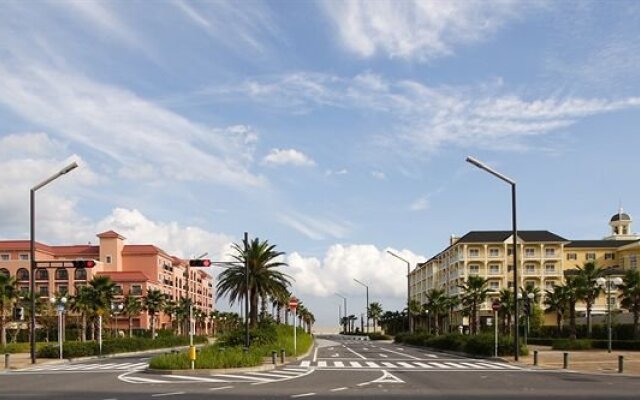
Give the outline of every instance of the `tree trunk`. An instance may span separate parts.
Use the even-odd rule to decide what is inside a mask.
[[[86,341],[87,325],[87,321],[86,314],[84,311],[81,316],[81,334],[80,336],[81,342],[85,342]]]
[[[249,319],[250,327],[254,329],[257,325],[258,317],[258,295],[256,291],[251,289],[250,294],[250,306]]]
[[[576,304],[574,301],[570,302],[570,339],[575,340],[577,335],[576,330],[576,312],[575,308]]]
[[[587,310],[587,316],[586,314],[587,322],[587,337],[591,339],[592,334],[591,317],[592,301],[588,298],[586,302]]]
[[[132,338],[132,318],[130,315],[128,318],[128,319],[129,338]]]
[[[155,316],[152,314],[150,314],[150,323],[152,340],[155,340]]]
[[[640,315],[640,311],[636,309],[633,314],[633,319],[634,329],[633,327],[634,333],[634,339],[636,340],[640,339],[640,329],[639,323]]]
[[[0,327],[1,333],[1,337],[0,341],[2,345],[2,347],[6,347],[7,342],[6,337],[6,330],[5,326],[6,318],[4,314],[4,310],[2,310],[1,325],[1,329]]]
[[[557,332],[558,337],[561,337],[561,332],[562,314],[559,312],[556,313]]]

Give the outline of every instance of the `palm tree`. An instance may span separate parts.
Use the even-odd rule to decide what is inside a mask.
[[[567,276],[565,284],[561,287],[568,306],[570,322],[570,339],[576,339],[577,334],[576,331],[576,304],[580,298],[580,286],[581,284],[577,276]]]
[[[128,320],[129,337],[131,338],[133,335],[133,317],[140,314],[143,308],[139,297],[135,296],[128,295],[124,301],[124,312],[127,314]]]
[[[623,279],[623,283],[620,287],[621,291],[620,297],[621,301],[621,306],[633,314],[633,325],[634,339],[640,339],[639,321],[640,313],[640,272],[636,269],[631,269],[626,271]]]
[[[376,325],[383,311],[381,304],[378,302],[373,302],[369,304],[368,314],[373,321],[373,328],[374,334],[376,331]]]
[[[232,305],[236,301],[242,301],[248,292],[250,308],[249,316],[250,326],[256,327],[258,319],[258,302],[261,297],[272,296],[285,291],[290,285],[289,276],[278,270],[279,267],[288,266],[283,262],[275,260],[285,254],[275,250],[275,245],[270,245],[266,240],[261,242],[257,237],[248,244],[246,251],[239,243],[232,246],[236,253],[232,256],[238,264],[227,269],[220,274],[217,286],[217,299],[227,295]],[[248,288],[246,283],[245,260],[248,264],[249,283]]]
[[[16,278],[4,273],[0,273],[0,303],[1,323],[0,327],[1,333],[1,338],[0,342],[3,347],[5,347],[7,342],[6,337],[6,330],[5,326],[6,320],[6,312],[11,309],[12,306],[18,295],[17,283]]]
[[[103,316],[111,311],[111,306],[114,294],[115,284],[109,276],[94,276],[92,280],[89,283],[89,287],[91,288],[93,300],[93,313],[98,316],[98,321],[100,321]],[[97,329],[102,329],[102,325],[100,324]]]
[[[462,303],[468,310],[471,321],[471,333],[475,335],[477,333],[478,317],[478,311],[479,305],[485,301],[488,293],[487,282],[484,278],[477,276],[470,276],[463,285],[458,285],[464,292],[462,299]]]
[[[453,332],[453,312],[460,304],[460,298],[457,296],[448,296],[447,298],[448,320],[448,324],[449,332]]]
[[[160,290],[156,289],[149,289],[143,301],[144,310],[146,310],[150,318],[150,322],[151,332],[152,339],[155,339],[155,319],[156,313],[162,310],[162,307],[165,301],[165,295]]]
[[[513,291],[508,288],[504,288],[500,290],[499,295],[500,306],[499,313],[502,317],[502,328],[503,334],[511,334],[512,313],[514,309],[514,295]]]
[[[439,321],[442,315],[445,314],[448,308],[448,298],[445,293],[445,289],[431,289],[426,293],[427,299],[427,309],[432,316],[433,314],[434,326],[434,331],[435,335],[439,335],[440,331],[439,325]]]
[[[281,324],[282,320],[282,310],[285,310],[285,314],[288,310],[288,302],[292,295],[288,290],[284,290],[276,293],[272,296],[273,304],[276,308],[276,322]]]
[[[546,311],[551,312],[555,312],[556,314],[557,333],[558,337],[561,337],[563,316],[567,309],[568,304],[565,287],[563,286],[556,286],[554,285],[553,289],[545,291],[546,295],[544,301],[544,303],[547,307]]]
[[[416,299],[411,299],[408,305],[408,309],[410,310],[411,319],[409,322],[409,327],[414,326],[415,328],[415,324],[416,318],[422,314],[422,306],[419,301],[415,300]]]
[[[177,323],[178,323],[179,334],[188,334],[190,330],[189,325],[189,319],[190,309],[193,303],[191,299],[186,297],[181,297],[178,302],[175,309]]]
[[[174,317],[176,316],[176,312],[177,306],[176,302],[170,299],[167,299],[164,304],[162,308],[164,308],[162,310],[164,314],[169,316],[169,324],[171,328],[172,332],[174,329]]]
[[[87,320],[93,315],[94,309],[94,295],[93,288],[89,286],[82,286],[77,288],[76,295],[71,298],[70,305],[71,310],[80,314],[81,322],[81,327],[80,338],[81,342],[85,342],[87,335]]]
[[[578,271],[578,275],[577,277],[579,285],[579,298],[586,303],[587,335],[590,339],[592,330],[591,323],[591,314],[593,305],[601,292],[601,288],[597,284],[597,279],[603,275],[604,269],[600,268],[593,262],[586,262],[582,268],[577,266]]]

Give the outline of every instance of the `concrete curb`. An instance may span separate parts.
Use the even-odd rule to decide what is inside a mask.
[[[163,370],[147,369],[142,372],[150,374],[169,375],[206,376],[219,374],[243,372],[252,372],[267,371],[275,369],[277,365],[271,364],[263,364],[258,366],[252,367],[229,368],[217,369],[198,369],[190,370],[192,369],[180,370]]]
[[[159,348],[133,352],[121,353],[105,354],[101,356],[91,356],[70,358],[67,360],[72,361],[82,361],[98,359],[104,359],[120,357],[126,357],[142,355],[165,352],[186,350],[190,347],[187,344],[186,346],[182,346],[166,348]],[[194,346],[197,348],[201,348],[207,344],[199,344]]]

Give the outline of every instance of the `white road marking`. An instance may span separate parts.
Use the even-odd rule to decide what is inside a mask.
[[[215,391],[229,389],[233,388],[233,386],[225,386],[221,387],[211,388],[209,390],[211,391]]]
[[[353,361],[351,361],[350,364],[352,367],[361,368],[362,366],[359,362]]]
[[[185,394],[185,392],[173,392],[171,393],[153,394],[152,393],[151,397],[161,397],[165,396],[180,395]]]
[[[382,358],[388,358],[388,355],[384,354],[380,354],[378,355]]]
[[[310,361],[303,361],[300,365],[303,367],[309,367],[311,363]]]
[[[419,362],[415,362],[413,363],[423,368],[428,368],[430,369],[434,367],[430,365],[425,363]]]
[[[399,365],[406,368],[416,368],[415,366],[406,362],[398,362]]]
[[[378,368],[379,368],[379,365],[374,362],[366,362],[366,363],[369,367]]]
[[[363,356],[350,348],[346,347],[346,349],[353,353],[362,359],[366,359],[367,358]]]
[[[201,382],[209,382],[216,383],[225,382],[227,381],[206,377],[187,376],[179,375],[163,375],[163,377],[170,378],[178,378],[182,380]]]
[[[329,390],[332,392],[336,392],[345,390],[349,389],[346,387],[339,387],[341,388],[336,388]]]
[[[218,374],[214,377],[227,378],[225,377],[232,378],[241,379],[258,381],[261,382],[270,382],[273,380],[269,379],[251,376],[241,375],[222,374]]]
[[[247,374],[254,376],[268,377],[277,378],[284,378],[289,376],[286,376],[280,375],[276,373],[258,372],[248,372]]]
[[[315,362],[317,359],[318,351],[318,347],[316,347],[314,351],[313,361]]]
[[[426,356],[432,358],[438,358],[440,357],[434,354],[423,354]]]
[[[449,369],[453,368],[451,366],[440,363],[432,362],[430,364],[439,368]]]
[[[327,367],[327,362],[325,361],[320,361],[317,363],[318,367]]]
[[[419,357],[412,356],[408,354],[401,353],[396,351],[384,348],[381,348],[381,350],[392,353],[404,356],[405,357],[417,360],[421,360],[420,359]],[[404,349],[400,349],[401,351]]]
[[[363,351],[368,351],[369,350],[366,346],[365,348],[364,346]]]
[[[479,365],[472,363],[461,362],[460,364],[468,366],[475,369],[483,369],[483,367]]]
[[[383,365],[390,368],[397,368],[397,366],[392,363],[388,362],[382,362]]]
[[[334,366],[339,367],[344,367],[344,363],[341,361],[336,361],[335,363],[334,361]]]
[[[368,383],[405,383],[404,381],[397,377],[391,374],[387,371],[383,369],[383,376],[377,379],[370,382]]]
[[[156,380],[147,378],[137,377],[131,377],[127,376],[119,379],[128,383],[166,383],[166,381]]]
[[[304,394],[292,395],[291,398],[295,398],[306,397],[313,396],[317,393],[306,393]]]

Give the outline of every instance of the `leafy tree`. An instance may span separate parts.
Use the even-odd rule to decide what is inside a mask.
[[[174,322],[175,322],[176,313],[177,305],[175,301],[170,299],[167,299],[163,305],[162,310],[165,315],[169,316],[169,324],[172,330],[175,330]]]
[[[368,312],[367,310],[369,316],[373,319],[373,326],[374,334],[376,331],[376,326],[379,319],[382,314],[383,310],[381,304],[378,302],[373,302],[369,304]]]
[[[563,319],[564,315],[567,310],[568,306],[568,300],[565,288],[564,286],[554,286],[553,290],[546,290],[545,293],[544,303],[546,307],[546,311],[551,312],[555,312],[556,314],[557,334],[559,338],[561,336]]]
[[[85,342],[87,337],[87,320],[93,315],[94,309],[94,297],[93,288],[89,286],[79,286],[76,291],[76,295],[71,298],[70,303],[71,310],[80,314],[81,323],[80,326],[80,338],[81,342]]]
[[[128,295],[124,300],[124,304],[123,311],[126,313],[128,320],[129,337],[133,337],[133,317],[139,315],[143,308],[142,303],[139,297],[135,296]]]
[[[432,317],[433,316],[434,325],[434,329],[435,335],[439,335],[440,331],[439,324],[440,319],[443,314],[445,314],[448,308],[448,298],[446,294],[444,289],[431,289],[426,293],[427,299],[426,307]]]
[[[633,325],[634,339],[640,339],[639,319],[640,315],[640,272],[636,269],[631,269],[626,271],[623,279],[623,283],[620,288],[622,293],[618,296],[621,300],[621,306],[633,314]]]
[[[452,332],[454,330],[453,321],[453,313],[454,311],[461,303],[460,297],[456,296],[449,296],[447,298],[448,318],[449,332]]]
[[[480,304],[484,302],[486,299],[488,291],[486,279],[478,276],[470,276],[464,284],[459,286],[464,292],[462,299],[462,303],[468,311],[469,313],[471,325],[471,332],[473,335],[477,334],[478,318],[478,311]]]
[[[581,267],[577,266],[578,272],[577,280],[578,286],[578,298],[586,303],[587,331],[587,335],[590,339],[592,331],[591,314],[593,305],[598,297],[602,289],[597,284],[597,279],[603,275],[604,269],[600,268],[593,262],[587,262]]]
[[[150,322],[151,332],[152,339],[155,339],[155,322],[156,314],[162,310],[162,307],[165,301],[165,295],[160,290],[156,289],[149,289],[143,301],[143,306],[150,318]]]
[[[115,283],[107,276],[94,276],[92,280],[89,283],[93,300],[92,304],[93,310],[93,314],[100,318],[103,317],[111,312],[111,305],[114,295]],[[103,327],[99,326],[99,330]]]
[[[580,298],[581,284],[579,278],[575,276],[567,276],[566,281],[561,290],[562,290],[566,300],[568,307],[570,323],[570,339],[576,339],[577,335],[576,326],[576,304]]]
[[[511,328],[514,306],[514,292],[507,288],[502,288],[499,293],[500,308],[498,311],[499,315],[501,318],[502,331],[504,335],[511,334]]]
[[[275,245],[271,245],[268,241],[261,241],[257,238],[249,242],[246,251],[243,245],[233,244],[233,248],[236,253],[231,256],[241,265],[235,265],[227,269],[220,274],[217,286],[217,299],[227,295],[232,303],[243,300],[248,292],[250,309],[249,318],[251,327],[256,327],[258,319],[258,302],[261,297],[272,296],[285,291],[290,285],[289,276],[277,269],[288,265],[278,260],[284,253],[275,250]],[[249,276],[249,284],[247,289],[244,261],[248,262]]]
[[[15,277],[11,277],[9,274],[0,273],[0,303],[1,323],[0,327],[1,333],[1,338],[0,342],[3,347],[6,346],[7,341],[6,338],[6,326],[5,328],[7,312],[8,314],[18,296],[17,282]]]
[[[422,314],[422,306],[419,301],[415,300],[416,299],[411,299],[408,306],[410,311],[411,317],[410,321],[409,322],[409,328],[410,330],[413,325],[415,328],[415,323],[417,318]]]

